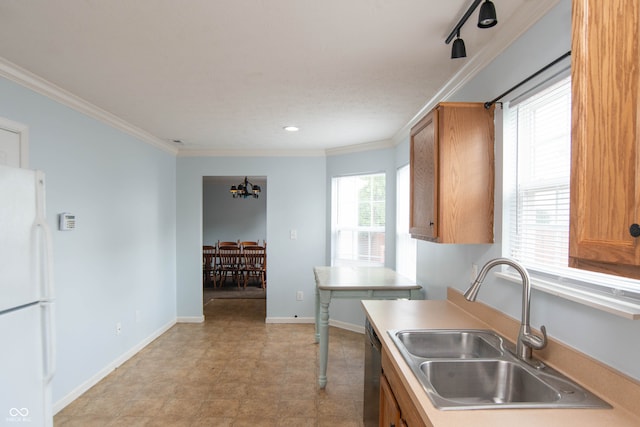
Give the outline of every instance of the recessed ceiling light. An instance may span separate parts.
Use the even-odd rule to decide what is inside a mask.
[[[283,129],[289,132],[295,132],[299,131],[299,128],[295,126],[287,126],[283,127]]]

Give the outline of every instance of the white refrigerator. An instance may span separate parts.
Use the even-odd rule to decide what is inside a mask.
[[[51,394],[51,383],[54,372],[55,353],[53,315],[53,295],[51,234],[45,220],[44,199],[44,173],[0,165],[0,426],[53,426]]]

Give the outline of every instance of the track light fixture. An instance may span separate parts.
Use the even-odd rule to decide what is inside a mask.
[[[459,30],[453,43],[452,48],[451,58],[453,59],[458,58],[462,58],[466,57],[466,50],[464,42],[460,37]]]
[[[466,49],[463,41],[460,37],[460,31],[462,27],[481,2],[483,0],[474,0],[468,9],[453,29],[445,41],[446,45],[455,39],[452,47],[451,58],[453,59],[466,57]],[[495,26],[497,23],[496,13],[494,4],[489,0],[485,0],[481,7],[478,19],[478,28],[489,28]]]
[[[496,12],[494,4],[490,0],[486,0],[481,6],[478,19],[478,28],[488,28],[492,27],[496,25],[498,21],[497,20]]]

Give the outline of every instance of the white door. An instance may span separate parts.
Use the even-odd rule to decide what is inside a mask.
[[[0,165],[4,165],[16,167],[25,167],[25,163],[22,158],[23,154],[21,143],[21,133],[2,128],[2,124],[0,121]]]

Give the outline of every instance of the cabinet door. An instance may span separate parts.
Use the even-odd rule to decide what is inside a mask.
[[[380,420],[379,427],[398,427],[401,425],[400,410],[389,384],[385,376],[381,374],[380,381]]]
[[[640,241],[631,235],[630,226],[640,223],[639,207],[640,195],[640,104],[640,45],[636,36],[640,27],[640,3],[636,0],[573,0],[572,67],[572,158],[570,249],[570,265],[578,268],[640,278]]]
[[[437,160],[438,152],[436,131],[437,127],[437,110],[433,110],[412,128],[411,135],[410,158],[410,180],[411,184],[410,231],[412,237],[431,240],[436,239],[438,235],[437,230],[438,225],[436,221],[437,215],[437,177],[438,165]]]
[[[436,221],[438,233],[438,241],[442,243],[493,243],[494,179],[494,107],[486,109],[482,103],[441,103],[438,107],[438,182],[438,216]]]

